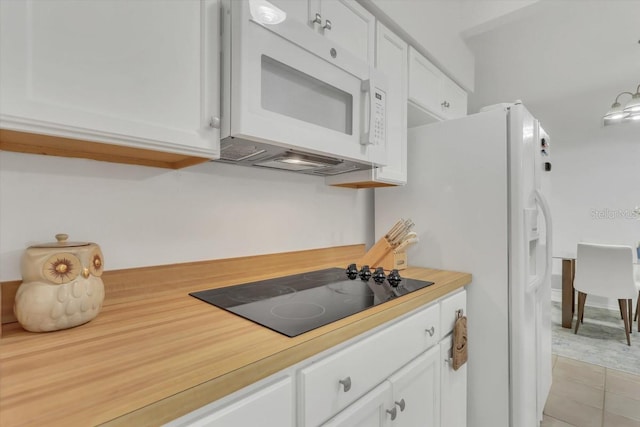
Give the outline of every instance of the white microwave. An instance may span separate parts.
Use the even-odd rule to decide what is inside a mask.
[[[222,70],[221,161],[242,165],[268,167],[326,176],[385,165],[386,153],[386,78],[364,61],[309,28],[306,24],[287,17],[285,12],[264,0],[223,0],[223,47]]]

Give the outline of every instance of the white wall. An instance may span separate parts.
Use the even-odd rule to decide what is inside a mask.
[[[373,190],[354,190],[325,186],[323,178],[278,171],[262,170],[209,162],[178,171],[84,160],[0,152],[0,280],[20,280],[19,262],[24,249],[32,244],[54,240],[54,234],[63,232],[70,235],[70,240],[97,242],[103,250],[107,270],[290,251],[370,242],[373,237]]]
[[[613,87],[575,95],[570,99],[558,100],[553,104],[534,106],[543,118],[551,136],[551,145],[553,156],[553,169],[552,176],[553,188],[552,201],[555,225],[554,250],[555,254],[575,254],[577,241],[586,240],[605,243],[635,245],[640,241],[640,217],[633,214],[634,207],[640,206],[640,122],[605,127],[601,126],[601,118],[615,94]]]
[[[515,16],[519,16],[526,12],[524,9],[540,0],[485,0],[481,1],[473,0],[457,0],[462,2],[462,27],[464,36],[468,37],[479,32],[483,32],[509,21]]]
[[[395,32],[403,31],[403,36],[410,35],[413,40],[408,40],[413,44],[418,43],[423,49],[423,53],[461,86],[470,91],[474,91],[474,59],[473,55],[460,35],[462,20],[462,6],[459,1],[443,0],[428,1],[420,0],[360,0],[364,5],[371,4],[379,11],[395,22],[397,26],[386,24]]]

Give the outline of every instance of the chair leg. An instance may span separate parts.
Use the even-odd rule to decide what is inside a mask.
[[[627,342],[630,347],[630,317],[627,316],[627,299],[618,299],[621,304],[623,308],[623,312],[625,331]]]
[[[640,319],[638,319],[638,312],[640,308],[640,290],[639,293],[638,300],[636,306],[635,319],[639,320],[638,321],[638,332],[640,332]]]
[[[577,334],[579,326],[580,323],[583,318],[585,301],[586,301],[587,294],[580,292],[578,292],[578,311],[574,333],[575,334]]]
[[[632,305],[632,299],[627,299],[628,311],[628,322],[627,322],[629,325],[629,331],[631,334],[633,329],[632,314],[632,310],[633,312]]]
[[[622,303],[621,301],[623,301],[619,299],[618,302],[619,302],[619,306],[621,317],[621,319],[624,319]]]

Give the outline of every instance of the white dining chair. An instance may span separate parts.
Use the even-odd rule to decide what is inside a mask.
[[[635,280],[636,286],[638,290],[638,296],[635,313],[634,320],[638,321],[638,330],[640,333],[640,321],[638,318],[639,311],[640,305],[640,260],[638,260],[638,264],[634,265],[635,275]]]
[[[574,333],[578,333],[578,328],[584,317],[584,308],[587,295],[594,295],[618,300],[624,322],[626,337],[629,346],[632,321],[632,302],[638,295],[639,290],[636,284],[633,259],[633,250],[632,246],[596,244],[580,242],[577,247],[576,268],[574,283],[574,287],[578,292],[578,315]]]

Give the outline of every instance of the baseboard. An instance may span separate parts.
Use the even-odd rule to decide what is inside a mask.
[[[597,308],[602,308],[611,310],[615,311],[619,311],[619,306],[617,300],[610,299],[597,296],[590,296],[585,303],[586,306]],[[560,303],[562,300],[562,289],[555,289],[551,288],[551,301]],[[577,297],[576,302],[577,304]]]

